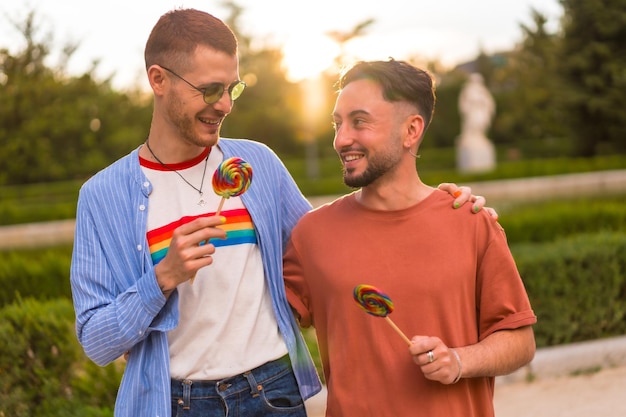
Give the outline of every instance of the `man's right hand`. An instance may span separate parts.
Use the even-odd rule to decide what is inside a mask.
[[[216,226],[222,225],[226,219],[220,215],[210,217],[202,217],[194,220],[175,229],[166,256],[155,267],[157,282],[163,293],[167,298],[179,284],[194,278],[200,268],[210,265],[213,261],[212,256],[215,251],[215,246],[207,241],[214,238],[221,239],[226,239],[226,232]]]

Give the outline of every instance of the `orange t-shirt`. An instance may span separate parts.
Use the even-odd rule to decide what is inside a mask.
[[[410,338],[415,335],[437,336],[450,347],[459,347],[476,343],[498,330],[513,329],[533,324],[536,320],[501,226],[484,212],[472,215],[465,210],[452,210],[450,196],[436,189],[430,196],[413,207],[397,211],[372,211],[357,203],[352,193],[305,215],[294,229],[285,255],[284,270],[289,301],[300,315],[302,327],[315,326],[328,390],[327,417],[375,416],[380,417],[426,416],[431,417],[493,417],[494,377],[461,379],[456,385],[446,385],[426,379],[410,355],[406,344],[383,319],[365,313],[353,300],[353,288],[360,284],[374,285],[390,297],[396,309],[388,316]]]

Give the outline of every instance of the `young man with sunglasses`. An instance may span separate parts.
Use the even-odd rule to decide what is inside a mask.
[[[161,416],[306,416],[303,400],[320,391],[320,381],[286,299],[282,276],[282,253],[294,225],[311,207],[277,156],[265,145],[248,140],[220,138],[220,127],[246,85],[240,80],[236,37],[222,21],[202,11],[180,8],[163,15],[152,30],[145,48],[146,73],[155,98],[150,132],[144,144],[91,178],[82,188],[79,196],[71,278],[78,338],[90,359],[103,366],[124,355],[128,359],[115,406],[116,417]],[[255,179],[243,195],[227,199],[219,216],[214,216],[221,198],[211,189],[211,175],[225,158],[241,157],[253,167]],[[456,201],[462,203],[470,198],[467,188]],[[451,185],[449,193],[459,189]]]

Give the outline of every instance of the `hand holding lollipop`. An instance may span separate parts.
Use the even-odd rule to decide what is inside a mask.
[[[384,317],[388,323],[403,339],[410,347],[411,342],[408,338],[395,324],[388,316],[393,310],[394,306],[392,301],[389,297],[374,286],[361,284],[356,286],[354,289],[353,295],[356,302],[369,314],[379,317]]]
[[[241,195],[249,188],[252,178],[252,169],[249,163],[238,157],[231,157],[221,162],[213,175],[212,180],[213,189],[216,194],[222,196],[221,200],[215,215],[219,215],[226,199],[235,196]],[[190,279],[190,284],[194,284],[195,276]],[[201,244],[206,243],[201,241]]]
[[[226,199],[234,196],[238,196],[242,194],[249,188],[252,178],[252,168],[249,163],[238,157],[232,157],[221,162],[214,174],[212,180],[213,188],[216,194],[222,197],[221,201],[215,215],[219,215]]]

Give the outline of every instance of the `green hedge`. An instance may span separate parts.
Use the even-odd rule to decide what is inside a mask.
[[[584,234],[541,244],[523,244],[513,245],[511,249],[526,287],[538,320],[535,330],[537,346],[542,347],[595,339],[610,336],[622,335],[626,333],[626,233],[606,233]]]
[[[8,186],[0,186],[0,225],[6,225],[68,219],[75,217],[78,194],[82,181],[53,182],[51,183]]]
[[[617,155],[599,156],[592,158],[551,158],[508,161],[500,156],[496,169],[487,173],[464,174],[458,172],[455,166],[455,148],[426,148],[421,151],[422,157],[416,161],[421,178],[426,184],[435,185],[444,182],[452,182],[463,184],[471,182],[554,175],[618,169],[626,169],[626,155]],[[74,217],[79,189],[83,180],[40,184],[0,186],[0,225],[70,219]],[[335,154],[318,158],[319,177],[315,178],[308,178],[306,162],[303,158],[283,158],[284,162],[305,196],[336,195],[351,191],[342,183],[341,166]],[[500,154],[506,153],[506,149],[499,149]]]
[[[13,302],[20,298],[30,297],[42,300],[54,299],[59,297],[69,299],[71,298],[71,289],[69,279],[69,273],[72,247],[70,246],[0,252],[0,286],[5,289],[0,292],[0,307]]]
[[[19,301],[0,309],[0,390],[0,415],[16,417],[57,417],[112,417],[117,389],[121,376],[123,364],[114,364],[101,368],[87,359],[76,339],[74,329],[74,311],[70,301],[64,298],[45,302],[28,299]]]
[[[591,198],[564,199],[557,201],[551,201],[529,204],[518,204],[507,210],[499,210],[499,223],[505,228],[509,244],[525,242],[547,242],[582,233],[596,233],[602,231],[617,231],[626,232],[626,194],[619,195],[599,195]]]

